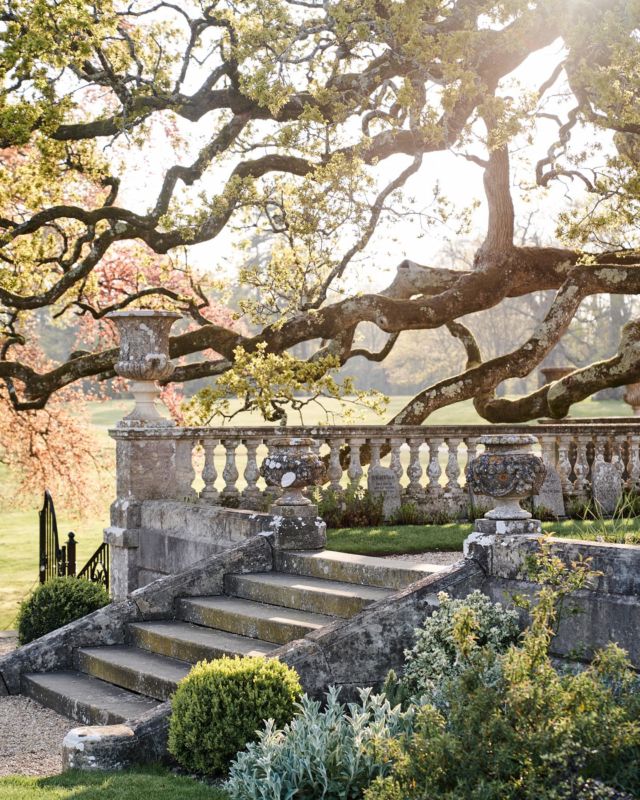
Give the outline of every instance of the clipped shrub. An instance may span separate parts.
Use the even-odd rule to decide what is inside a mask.
[[[108,604],[110,600],[108,593],[104,586],[74,577],[60,577],[51,580],[37,587],[20,605],[17,621],[18,638],[19,644],[23,645],[84,616]]]
[[[445,593],[438,594],[440,606],[415,633],[415,646],[405,652],[406,662],[403,676],[400,681],[408,692],[418,694],[430,690],[444,679],[457,675],[469,666],[469,661],[474,652],[485,647],[495,653],[503,652],[519,638],[518,613],[507,609],[499,603],[495,604],[485,595],[477,590],[463,599],[453,599]]]
[[[184,768],[207,775],[226,773],[231,758],[249,742],[255,739],[265,720],[272,719],[277,726],[282,726],[292,718],[301,689],[297,673],[291,668],[275,659],[260,657],[241,657],[231,658],[226,656],[210,662],[200,661],[179,684],[173,697],[168,740],[169,751]]]
[[[225,787],[233,800],[283,800],[294,797],[303,798],[321,797],[325,800],[349,800],[361,797],[363,791],[376,777],[386,775],[392,762],[379,757],[377,742],[411,731],[414,712],[392,707],[384,696],[373,694],[370,689],[360,691],[360,701],[346,706],[338,701],[339,690],[333,688],[328,691],[325,707],[305,695],[298,706],[298,715],[280,731],[271,720],[267,723],[256,742],[248,744],[246,750],[239,754],[231,766],[229,779]]]

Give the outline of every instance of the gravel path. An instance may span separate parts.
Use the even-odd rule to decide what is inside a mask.
[[[21,696],[0,696],[0,777],[15,775],[45,776],[61,773],[61,746],[63,737],[75,724],[66,718],[42,706],[29,698]],[[0,656],[15,648],[17,642],[14,632],[0,632]]]
[[[431,551],[431,552],[408,554],[385,556],[382,558],[391,559],[396,559],[415,562],[423,562],[436,565],[450,565],[463,558],[462,552],[458,551]]]

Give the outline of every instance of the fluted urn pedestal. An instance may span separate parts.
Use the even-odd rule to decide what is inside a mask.
[[[531,452],[531,448],[537,441],[536,437],[528,434],[512,435],[492,435],[481,437],[478,442],[485,445],[486,450],[467,465],[466,472],[467,482],[474,494],[484,495],[493,499],[496,505],[481,520],[476,520],[475,531],[485,533],[516,534],[528,534],[541,532],[540,521],[531,519],[531,514],[520,506],[520,501],[538,493],[545,477],[546,468],[542,458]]]
[[[306,437],[275,436],[268,441],[269,452],[261,467],[260,472],[267,485],[283,492],[271,507],[270,512],[274,517],[275,546],[277,550],[296,549],[322,549],[326,543],[326,525],[317,515],[317,506],[303,494],[303,490],[322,483],[325,476],[324,464],[312,447],[316,444],[313,439]]]
[[[159,412],[156,404],[160,391],[156,381],[165,380],[170,377],[174,370],[169,353],[169,335],[172,324],[181,317],[178,313],[143,309],[138,309],[110,313],[107,317],[115,323],[120,336],[120,356],[114,367],[115,373],[130,380],[130,389],[134,397],[135,405],[132,411],[118,424],[122,427],[133,426],[173,426],[173,422],[163,417]]]

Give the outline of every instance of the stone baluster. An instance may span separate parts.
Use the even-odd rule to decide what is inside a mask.
[[[541,447],[541,456],[544,463],[547,468],[551,468],[557,471],[556,440],[554,435],[547,434],[543,434],[538,437]]]
[[[572,495],[574,491],[571,479],[571,465],[569,457],[569,450],[571,441],[569,435],[560,435],[558,443],[558,457],[557,468],[561,482],[562,490],[565,495]]]
[[[607,441],[607,437],[601,434],[597,434],[594,438],[594,464],[599,454],[601,457],[604,462]]]
[[[175,441],[175,486],[168,488],[168,494],[172,494],[178,499],[190,500],[198,497],[193,485],[195,477],[195,471],[193,465],[193,450],[195,442],[190,438],[182,438]]]
[[[239,495],[239,491],[236,485],[239,475],[236,463],[236,450],[239,444],[239,440],[235,439],[225,439],[221,441],[225,449],[225,463],[222,474],[225,484],[222,493],[222,498],[237,498]]]
[[[246,449],[247,459],[244,475],[246,486],[242,493],[243,503],[243,507],[250,509],[256,509],[260,506],[261,492],[257,484],[260,474],[259,468],[257,462],[257,451],[258,447],[262,442],[262,438],[251,437],[243,440]]]
[[[631,434],[629,438],[629,458],[628,462],[629,484],[629,488],[633,491],[637,492],[640,487],[640,457],[639,453],[640,443],[640,435],[635,434]]]
[[[611,461],[614,465],[623,479],[628,478],[627,467],[625,460],[625,454],[626,436],[622,435],[616,435],[612,437],[611,448]],[[624,484],[628,486],[628,482]]]
[[[350,482],[351,487],[356,489],[359,485],[363,475],[363,470],[360,458],[360,448],[365,443],[365,439],[356,437],[351,437],[348,441],[350,452],[349,464],[347,472]]]
[[[586,496],[588,491],[589,485],[588,475],[589,473],[589,467],[587,459],[587,444],[590,440],[590,435],[578,434],[576,437],[576,461],[574,467],[574,473],[576,477],[574,485],[576,494]]]
[[[445,489],[448,494],[453,495],[459,495],[462,491],[460,486],[459,479],[461,472],[458,457],[458,448],[462,439],[455,437],[447,437],[445,440],[448,447],[448,452],[447,463],[445,471],[448,481]]]
[[[329,440],[330,452],[327,473],[330,482],[329,489],[335,493],[339,493],[343,491],[341,482],[343,471],[340,459],[340,451],[345,442],[344,438],[332,438]]]
[[[469,463],[475,459],[480,453],[481,445],[479,441],[480,437],[476,436],[471,436],[465,439],[467,450],[467,463]]]
[[[204,487],[200,493],[200,499],[210,504],[215,505],[219,499],[219,493],[215,486],[217,475],[217,471],[215,465],[215,450],[218,440],[207,437],[204,437],[201,442],[204,452],[204,464],[202,472],[202,478],[204,483]]]
[[[389,440],[391,450],[390,463],[390,468],[396,476],[399,484],[400,482],[404,471],[401,460],[401,449],[404,442],[405,441],[403,437],[391,437]]]
[[[423,438],[415,438],[413,437],[409,439],[410,459],[407,470],[407,474],[409,478],[409,484],[407,490],[408,495],[413,498],[418,500],[422,498],[424,494],[424,490],[421,484],[423,469],[420,460],[420,449],[423,442]]]
[[[428,482],[427,493],[432,497],[437,497],[443,494],[443,490],[440,484],[440,479],[442,470],[439,459],[439,449],[445,440],[441,438],[432,438],[428,440],[429,450],[429,462],[427,468]]]
[[[370,456],[369,472],[374,469],[380,467],[381,451],[382,446],[385,440],[381,438],[369,438]]]

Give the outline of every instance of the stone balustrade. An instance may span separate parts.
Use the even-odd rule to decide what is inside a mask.
[[[640,423],[623,417],[619,422],[608,421],[604,424],[567,421],[534,425],[386,426],[317,426],[280,428],[266,427],[243,428],[223,427],[192,428],[180,427],[121,427],[110,432],[125,458],[121,463],[137,473],[137,494],[143,485],[143,496],[131,499],[184,499],[248,509],[265,509],[275,497],[260,475],[260,468],[267,453],[267,441],[275,436],[312,437],[317,454],[326,460],[326,486],[338,492],[349,486],[366,486],[367,469],[383,464],[389,467],[398,478],[405,498],[419,505],[465,510],[469,501],[463,470],[468,460],[484,450],[479,440],[483,435],[530,433],[538,438],[538,450],[547,465],[556,469],[566,499],[585,500],[589,498],[594,465],[598,459],[618,464],[625,488],[636,489],[640,487]],[[127,496],[127,475],[119,475],[118,498]]]

